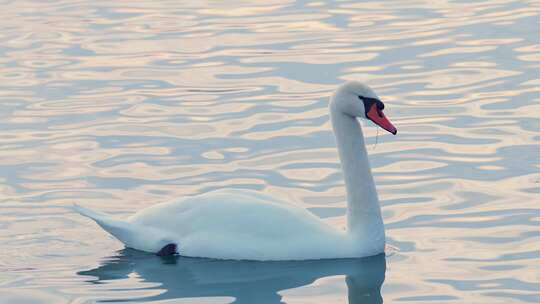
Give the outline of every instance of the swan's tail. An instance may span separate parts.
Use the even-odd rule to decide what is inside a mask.
[[[109,215],[106,214],[102,212],[94,211],[90,209],[81,206],[77,204],[73,204],[73,209],[80,214],[91,219],[95,221],[99,224],[101,222],[106,222],[111,220]]]
[[[80,214],[93,220],[106,231],[123,243],[128,247],[144,251],[161,254],[166,246],[167,247],[165,251],[169,252],[171,249],[171,245],[173,245],[176,252],[176,244],[168,238],[158,229],[151,227],[143,226],[138,224],[115,218],[104,213],[96,211],[74,204],[73,209]]]

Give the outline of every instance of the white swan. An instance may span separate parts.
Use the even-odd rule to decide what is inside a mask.
[[[337,89],[331,98],[329,107],[331,119],[336,138],[347,190],[347,231],[341,230],[330,226],[306,210],[253,191],[241,190],[220,190],[156,205],[142,210],[125,220],[119,219],[77,205],[73,206],[77,212],[92,219],[128,247],[161,255],[177,253],[184,256],[224,259],[271,260],[297,260],[363,257],[383,253],[385,245],[385,233],[378,198],[369,164],[363,136],[357,117],[369,119],[395,135],[396,129],[383,114],[384,105],[369,87],[357,82],[348,82]]]

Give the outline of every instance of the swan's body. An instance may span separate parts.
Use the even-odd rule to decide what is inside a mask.
[[[385,241],[384,229],[378,200],[359,123],[355,118],[368,110],[366,103],[358,100],[359,96],[380,102],[369,88],[356,82],[351,82],[342,86],[334,93],[330,105],[331,116],[340,154],[347,188],[348,206],[348,230],[341,230],[330,226],[303,208],[283,202],[257,192],[244,190],[220,190],[157,205],[140,211],[126,220],[117,219],[79,206],[74,206],[78,212],[92,219],[128,247],[155,253],[160,252],[169,244],[174,244],[174,250],[185,256],[224,259],[273,260],[296,260],[363,257],[378,254],[384,251]]]
[[[104,215],[102,219],[78,207],[79,212],[96,220],[102,227],[124,243],[128,247],[150,252],[157,252],[166,245],[172,243],[178,244],[179,253],[185,256],[230,259],[269,260],[294,260],[354,257],[372,255],[382,252],[384,242],[375,245],[372,241],[359,245],[346,231],[334,229],[306,210],[284,202],[280,202],[252,191],[236,190],[218,190],[205,194],[167,203],[160,204],[144,209],[124,221],[110,218]]]

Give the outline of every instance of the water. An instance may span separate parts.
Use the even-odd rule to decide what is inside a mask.
[[[447,2],[443,1],[311,2],[275,0],[264,4],[188,1],[3,1],[0,16],[0,245],[0,303],[79,303],[112,302],[194,303],[381,303],[475,303],[540,303],[540,71],[540,1]],[[386,104],[386,113],[400,130],[396,137],[381,131],[375,147],[377,130],[371,125],[364,128],[387,229],[389,254],[365,260],[271,263],[239,262],[181,258],[164,259],[128,250],[91,222],[66,208],[74,202],[122,216],[163,201],[226,187],[259,190],[308,209],[337,227],[344,227],[345,192],[326,106],[330,93],[340,83],[353,78],[372,85]]]

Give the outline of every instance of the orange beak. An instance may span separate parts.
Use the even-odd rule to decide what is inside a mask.
[[[366,114],[367,117],[382,128],[395,135],[396,135],[397,131],[397,130],[393,125],[385,116],[382,111],[378,109],[376,104],[373,104],[370,109]]]

